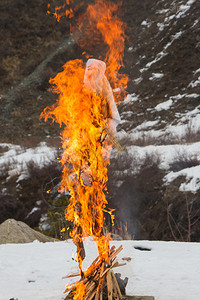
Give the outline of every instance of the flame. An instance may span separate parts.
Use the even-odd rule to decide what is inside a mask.
[[[74,227],[71,235],[77,248],[77,254],[80,270],[85,276],[91,272],[90,268],[85,272],[82,271],[82,262],[84,258],[83,247],[83,237],[90,236],[97,242],[100,260],[107,261],[109,256],[109,236],[104,236],[103,230],[104,222],[104,211],[110,214],[112,222],[114,221],[113,210],[106,210],[107,202],[105,194],[108,179],[107,172],[107,167],[109,163],[109,152],[112,146],[109,139],[102,140],[106,125],[102,110],[102,96],[83,88],[83,82],[85,70],[85,65],[81,59],[75,59],[67,62],[63,67],[63,71],[57,74],[56,77],[50,80],[53,92],[58,94],[57,102],[53,106],[45,108],[41,116],[46,120],[50,117],[53,122],[59,123],[63,128],[61,135],[63,151],[62,157],[60,161],[63,167],[62,181],[60,191],[69,190],[71,196],[69,204],[65,212],[66,219],[73,222]],[[108,49],[105,59],[107,66],[106,76],[110,81],[113,87],[118,89],[121,93],[115,96],[116,100],[122,99],[128,80],[127,76],[118,73],[120,68],[123,64],[124,44],[125,37],[124,25],[116,15],[119,5],[109,1],[97,0],[94,5],[89,5],[85,13],[78,21],[78,29],[86,35],[90,35],[90,39],[97,37],[103,41]],[[85,288],[83,284],[77,284],[75,293],[73,299],[84,299],[84,292]],[[62,19],[64,6],[74,3],[69,0],[64,5],[55,9],[55,15],[58,20]],[[90,184],[85,185],[83,175],[85,173],[90,180]],[[65,12],[65,16],[69,16],[69,10],[73,16],[73,11],[68,8]],[[83,47],[85,36],[79,42]]]
[[[65,10],[66,5],[68,5],[73,4],[73,0],[66,0],[66,4],[65,2],[63,5],[56,7],[55,6],[55,11],[53,12],[50,11],[50,4],[48,4],[48,7],[47,14],[51,14],[55,16],[58,22],[60,22],[60,21],[62,17],[66,17],[70,19],[74,17],[74,12],[72,8],[69,8]]]
[[[122,3],[122,1],[115,3],[108,1],[101,0],[97,0],[94,4],[89,5],[84,15],[79,18],[78,23],[78,27],[83,37],[79,42],[81,46],[87,45],[90,41],[98,39],[100,34],[100,39],[107,45],[108,49],[106,55],[105,60],[107,67],[106,71],[106,75],[108,79],[111,83],[114,89],[118,89],[122,94],[122,90],[125,93],[126,86],[128,81],[127,75],[119,74],[119,69],[123,66],[124,48],[124,44],[126,36],[125,33],[125,27],[124,23],[120,20],[117,13]],[[117,101],[120,101],[120,95],[116,95],[115,97]]]
[[[63,153],[61,163],[63,166],[63,171],[61,191],[69,189],[71,197],[69,206],[66,211],[66,218],[74,224],[74,228],[72,232],[72,236],[76,245],[81,241],[83,236],[94,236],[98,242],[102,256],[106,255],[107,247],[103,250],[106,239],[103,234],[102,229],[104,224],[103,213],[106,209],[107,202],[104,191],[106,190],[107,176],[108,153],[105,149],[105,141],[103,146],[100,139],[105,126],[105,121],[102,114],[102,100],[100,96],[96,94],[83,89],[83,79],[85,68],[82,60],[75,60],[65,63],[63,72],[59,73],[55,78],[49,81],[54,87],[54,91],[59,94],[58,102],[51,107],[47,107],[41,115],[46,119],[51,118],[60,124],[64,124],[65,126],[61,136],[63,144]],[[85,186],[82,179],[81,174],[82,170],[88,166],[92,175],[92,186]],[[79,254],[80,269],[82,266],[81,258]]]
[[[118,13],[122,4],[122,0],[117,3],[103,0],[96,0],[94,4],[89,4],[84,14],[79,17],[75,26],[71,26],[71,35],[78,29],[80,32],[80,36],[82,36],[77,43],[82,47],[87,46],[88,48],[91,44],[93,47],[95,43],[104,43],[108,49],[105,57],[105,61],[107,66],[106,73],[107,78],[111,82],[113,89],[121,93],[116,93],[115,98],[118,103],[120,102],[123,93],[125,96],[128,79],[128,76],[124,74],[119,74],[120,67],[123,67],[123,60],[126,34],[125,33],[125,24],[119,19]],[[74,6],[74,0],[66,0],[64,4],[55,8],[55,12],[51,13],[55,16],[58,22],[63,18],[61,17],[73,18],[78,10],[84,5],[84,1],[81,1],[78,5]],[[50,15],[50,4],[48,4],[48,12]],[[88,54],[85,55],[88,59]]]

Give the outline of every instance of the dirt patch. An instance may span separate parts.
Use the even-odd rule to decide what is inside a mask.
[[[35,241],[33,240],[37,240],[41,242],[51,242],[55,240],[54,238],[48,237],[44,235],[39,232],[32,229],[26,224],[20,221],[17,221],[13,219],[7,219],[6,221],[1,224],[0,225],[0,244],[13,243],[29,243]]]

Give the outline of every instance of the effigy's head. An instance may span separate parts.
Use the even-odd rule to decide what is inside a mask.
[[[97,92],[102,89],[103,80],[105,75],[106,66],[105,62],[102,61],[97,59],[89,59],[86,64],[86,66],[83,83],[84,84],[84,88]]]

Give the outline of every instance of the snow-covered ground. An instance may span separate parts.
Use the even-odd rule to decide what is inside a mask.
[[[154,296],[156,300],[200,300],[200,243],[161,242],[159,241],[112,241],[111,244],[116,246],[123,245],[123,250],[118,256],[119,262],[124,262],[123,258],[131,257],[126,266],[115,268],[115,272],[120,272],[123,278],[128,277],[127,295],[148,295]],[[76,250],[75,246],[70,239],[69,241],[50,243],[40,243],[37,241],[27,244],[6,244],[0,245],[0,300],[8,300],[12,298],[20,300],[58,300],[64,299],[65,295],[63,292],[66,284],[74,281],[74,279],[62,279],[62,276],[78,271],[78,264],[72,259],[72,255]],[[86,246],[86,260],[83,266],[87,267],[97,255],[97,249],[93,242],[89,241]],[[151,251],[143,251],[133,248],[140,246],[148,249]]]
[[[18,145],[4,143],[0,143],[0,147],[2,150],[6,149],[0,155],[0,173],[3,172],[5,168],[9,168],[8,173],[9,177],[7,179],[13,176],[17,175],[19,176],[18,181],[22,180],[28,176],[27,169],[27,164],[34,161],[34,164],[41,168],[46,164],[50,163],[51,161],[56,160],[57,150],[53,147],[48,147],[45,142],[41,142],[37,147],[33,148],[25,148]]]

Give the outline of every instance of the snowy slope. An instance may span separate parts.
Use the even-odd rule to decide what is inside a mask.
[[[5,143],[0,143],[0,147],[2,150],[0,157],[0,170],[1,168],[0,174],[4,172],[4,167],[8,168],[8,176],[7,180],[13,176],[19,176],[18,181],[28,177],[27,168],[27,164],[34,161],[34,164],[41,168],[45,165],[56,159],[56,149],[53,147],[48,147],[45,142],[41,142],[37,147],[33,148],[24,148],[18,145],[9,144]]]
[[[129,279],[127,287],[127,295],[150,295],[154,296],[156,300],[199,300],[200,288],[200,258],[199,254],[200,250],[200,243],[185,243],[150,241],[112,241],[111,244],[116,246],[123,245],[123,251],[118,255],[119,261],[123,261],[121,258],[130,257],[131,259],[126,266],[115,269],[115,272],[120,272],[123,278],[127,276]],[[29,244],[14,244],[0,245],[0,300],[7,300],[13,297],[19,300],[58,300],[64,299],[63,291],[66,284],[74,281],[71,279],[62,279],[62,276],[78,271],[77,263],[71,258],[75,248],[71,240],[65,242],[45,243],[34,242]],[[97,250],[93,243],[89,242],[86,246],[86,258],[85,267],[87,267],[97,255]],[[138,246],[147,248],[151,251],[143,251],[133,248]]]

